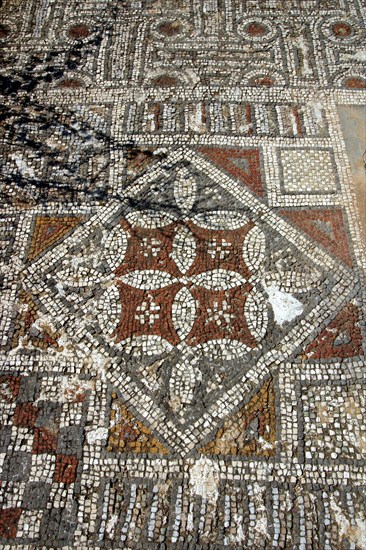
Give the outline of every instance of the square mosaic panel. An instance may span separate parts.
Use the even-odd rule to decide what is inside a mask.
[[[325,395],[321,399],[321,392],[316,390],[320,388],[312,387],[303,393],[305,429],[304,431],[306,456],[309,461],[316,454],[320,459],[327,460],[346,459],[362,462],[365,456],[365,433],[363,419],[360,406],[365,400],[363,385],[355,385],[344,388],[338,386],[328,387]],[[344,438],[338,444],[335,429],[344,430]]]
[[[311,150],[298,148],[300,149],[280,149],[280,160],[283,177],[283,188],[285,193],[298,194],[325,194],[337,192],[337,180],[336,169],[333,156],[331,150]]]
[[[145,420],[152,414],[161,421],[160,433],[176,449],[190,451],[204,432],[203,426],[227,415],[237,402],[228,407],[228,395],[243,395],[253,389],[253,378],[262,380],[277,353],[287,359],[314,330],[314,320],[326,322],[340,295],[349,296],[350,273],[346,267],[335,267],[333,259],[317,249],[311,256],[307,251],[307,241],[282,219],[278,218],[248,191],[238,188],[234,181],[193,151],[178,150],[150,169],[129,188],[128,204],[101,210],[60,245],[29,266],[24,285],[30,293],[42,291],[34,303],[50,317],[55,339],[65,331],[78,349],[97,347],[107,359],[107,377],[118,388],[126,381],[142,394],[135,403]],[[157,361],[160,369],[159,377],[151,374]],[[222,180],[222,187],[214,190],[214,179]],[[142,210],[130,207],[132,199],[135,205],[145,205]],[[312,304],[306,297],[310,291],[314,295]],[[323,270],[327,264],[331,274]]]

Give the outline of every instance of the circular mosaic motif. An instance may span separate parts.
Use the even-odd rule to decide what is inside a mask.
[[[268,33],[269,31],[267,27],[261,23],[260,22],[256,22],[254,21],[246,26],[244,29],[249,35],[254,36],[262,36]]]
[[[157,40],[165,40],[169,42],[177,39],[181,40],[185,37],[187,37],[188,31],[191,27],[190,21],[183,17],[175,18],[166,16],[158,19],[154,24],[151,29],[152,33]]]
[[[326,39],[334,43],[350,43],[354,44],[356,42],[362,43],[364,40],[364,32],[357,21],[350,18],[342,18],[342,20],[332,17],[323,22],[321,26],[321,32]]]
[[[158,25],[157,30],[160,34],[167,37],[171,37],[181,33],[182,29],[182,27],[179,21],[165,21]]]
[[[350,36],[352,33],[352,29],[350,25],[344,22],[338,22],[340,23],[335,23],[332,27],[333,34],[338,37],[341,38]]]
[[[351,89],[366,89],[366,79],[362,77],[351,77],[345,80],[345,87]]]
[[[59,88],[70,89],[74,89],[79,88],[83,86],[82,82],[76,79],[63,79],[58,85]]]
[[[268,42],[273,40],[277,35],[277,29],[272,22],[266,19],[250,18],[251,19],[246,19],[239,24],[238,30],[241,35],[246,41],[255,42]]]
[[[269,87],[275,85],[275,80],[271,77],[266,75],[264,76],[260,76],[254,77],[250,79],[249,84],[252,86],[265,86]]]
[[[4,25],[2,24],[0,24],[0,39],[3,39],[7,38],[10,33],[10,29]]]
[[[159,87],[171,87],[179,85],[179,82],[177,78],[171,76],[166,74],[163,74],[158,76],[151,80],[151,84],[154,86]]]
[[[76,39],[80,39],[85,38],[90,35],[90,31],[89,27],[85,24],[78,24],[71,26],[68,30],[68,34],[70,38]]]

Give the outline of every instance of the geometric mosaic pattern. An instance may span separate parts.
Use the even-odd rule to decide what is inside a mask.
[[[67,333],[81,355],[88,349],[99,348],[107,360],[106,375],[116,388],[123,387],[129,379],[127,392],[136,390],[138,398],[134,404],[147,421],[153,414],[160,422],[156,429],[175,451],[184,456],[195,447],[220,419],[228,415],[243,398],[271,373],[275,358],[288,359],[305,340],[313,338],[315,323],[327,322],[339,299],[348,300],[352,275],[344,265],[334,265],[333,259],[315,248],[313,254],[307,253],[307,241],[243,187],[238,191],[234,181],[191,150],[182,149],[152,167],[129,188],[128,198],[144,205],[154,204],[154,209],[132,210],[119,204],[97,213],[58,246],[30,265],[25,275],[24,285],[31,294],[36,292],[35,302],[49,318],[55,334]],[[152,389],[147,369],[156,361],[160,362],[161,375]],[[304,302],[303,296],[312,291],[313,306]],[[213,192],[215,178],[222,185]]]
[[[349,164],[336,106],[365,104],[365,12],[360,0],[215,0],[36,1],[3,3],[0,37],[3,52],[0,82],[1,97],[0,238],[0,544],[5,548],[89,548],[164,549],[227,548],[366,549],[365,256]]]
[[[308,150],[300,148],[296,150],[290,149],[280,149],[280,159],[283,175],[283,187],[285,193],[312,193],[316,194],[323,193],[332,193],[336,192],[336,178],[331,155],[329,151],[325,150]]]

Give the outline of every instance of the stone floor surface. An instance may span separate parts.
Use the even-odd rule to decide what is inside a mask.
[[[364,174],[366,82],[366,9],[359,0],[7,0],[1,6],[0,244],[3,253],[0,265],[0,547],[7,548],[168,550],[223,549],[366,550],[366,468],[365,181]]]

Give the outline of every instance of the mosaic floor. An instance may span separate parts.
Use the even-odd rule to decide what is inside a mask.
[[[366,102],[365,11],[358,0],[7,0],[2,3],[0,87],[2,91],[0,143],[2,161],[0,188],[1,243],[0,374],[0,543],[2,548],[237,549],[366,550],[366,389],[365,258],[359,189],[355,187],[338,109],[361,108]]]

